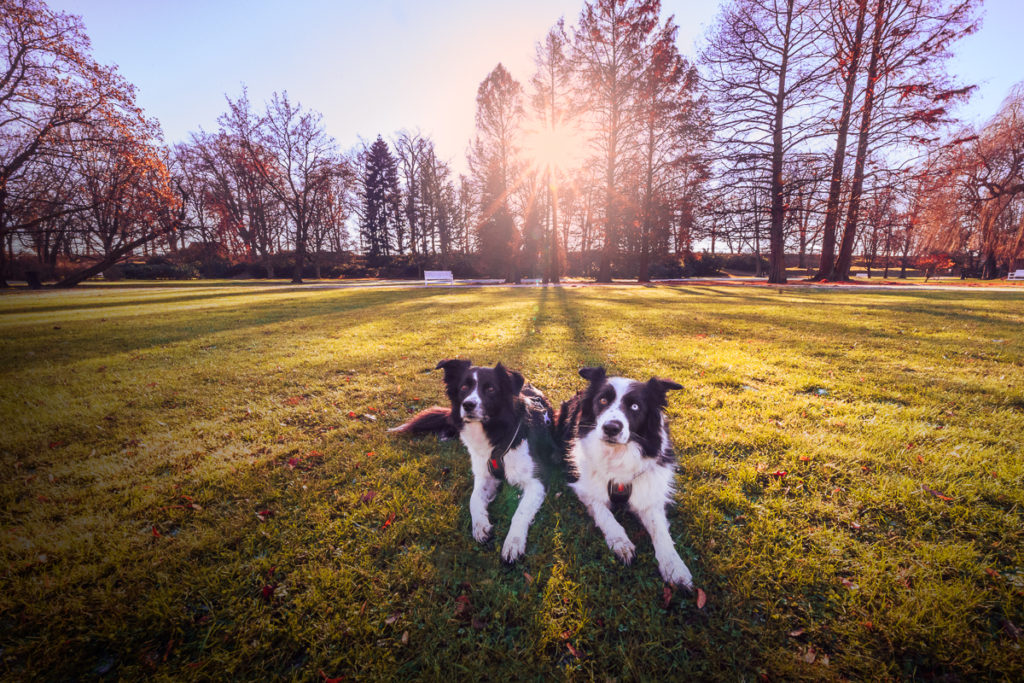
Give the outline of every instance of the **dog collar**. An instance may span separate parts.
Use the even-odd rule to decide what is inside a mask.
[[[607,487],[609,499],[612,505],[617,507],[626,504],[630,498],[632,487],[632,483],[625,484],[615,483],[609,480]]]
[[[505,480],[505,474],[503,460],[503,456],[497,457],[492,455],[493,456],[488,459],[487,464],[488,471],[494,479]]]
[[[499,480],[505,480],[504,458],[515,442],[523,423],[521,419],[517,425],[517,428],[504,452],[499,455],[492,453],[491,457],[487,460],[487,468],[491,476]]]

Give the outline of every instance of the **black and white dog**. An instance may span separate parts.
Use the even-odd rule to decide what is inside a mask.
[[[495,496],[502,481],[506,480],[521,489],[523,493],[502,548],[503,561],[515,562],[525,551],[527,532],[544,499],[545,489],[537,473],[541,458],[549,456],[554,447],[551,431],[553,427],[553,410],[543,394],[527,383],[520,373],[506,370],[500,362],[494,368],[473,366],[469,360],[449,359],[438,363],[437,368],[443,368],[447,395],[451,403],[451,408],[435,407],[423,411],[407,422],[389,431],[416,434],[433,433],[443,438],[458,436],[469,452],[474,480],[470,503],[473,536],[481,544],[489,539],[492,527],[488,514],[488,506]]]
[[[645,383],[619,377],[607,377],[603,367],[581,369],[579,373],[590,384],[561,406],[557,428],[560,439],[567,449],[567,464],[576,481],[570,484],[604,536],[610,549],[625,563],[631,563],[636,548],[612,513],[612,508],[625,504],[637,517],[651,536],[660,572],[665,582],[692,589],[691,573],[677,552],[671,536],[665,510],[674,489],[675,462],[663,411],[666,406],[666,392],[683,388],[675,382],[654,378]]]

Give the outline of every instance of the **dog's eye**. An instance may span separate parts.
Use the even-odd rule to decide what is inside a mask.
[[[495,391],[495,387],[493,386],[487,386],[486,388],[486,392],[488,393],[492,393]]]
[[[607,405],[609,402],[607,398],[603,397],[602,396],[599,400],[599,404],[602,405]]]
[[[631,405],[630,408],[634,412],[639,410],[639,405],[635,403]]]
[[[469,384],[463,384],[461,388],[462,390],[467,391],[470,389]]]

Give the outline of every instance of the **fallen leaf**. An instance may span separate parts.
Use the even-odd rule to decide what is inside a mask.
[[[374,499],[377,494],[376,490],[369,490],[361,496],[360,501],[364,504],[368,504]]]
[[[257,512],[256,515],[261,522],[266,521],[266,519],[274,514],[272,510],[265,509]]]
[[[409,633],[408,631],[404,631],[401,638],[401,643],[406,646],[409,642]]]
[[[771,476],[780,477],[778,478],[783,478],[787,476],[788,472],[784,470],[775,470],[777,471],[771,473]]]
[[[348,417],[351,418],[356,418],[357,416],[357,414],[353,411],[349,411],[348,413]]]
[[[1020,640],[1023,631],[1011,621],[1009,619],[1005,619],[1002,624],[1004,629],[1008,636],[1014,640]]]
[[[49,449],[54,449],[62,447],[66,445],[66,442],[62,440],[58,440],[56,441],[51,441],[48,445]]]
[[[926,492],[944,501],[950,502],[954,499],[939,491],[931,489],[925,485],[922,485],[922,489]]]
[[[455,616],[462,617],[468,616],[471,611],[471,604],[469,596],[462,594],[455,599],[455,605],[454,612]]]
[[[801,628],[792,631],[788,633],[788,637],[796,638],[804,634],[805,630]]]
[[[985,570],[988,575],[994,578],[1001,578],[999,573],[991,568],[986,568]]]
[[[582,659],[584,655],[580,650],[573,646],[571,642],[566,642],[567,648],[572,656],[577,659]]]
[[[395,519],[396,516],[394,512],[391,512],[386,519],[382,525],[382,529],[389,527]]]
[[[823,666],[827,666],[831,663],[828,655],[823,653],[819,656],[818,663]]]
[[[275,584],[267,584],[262,587],[261,591],[261,595],[262,599],[269,601],[274,595],[277,585]]]
[[[863,621],[865,622],[861,622],[861,624],[865,629],[869,630],[873,630],[874,627],[873,622],[869,621]]]
[[[815,650],[812,646],[808,645],[807,649],[803,652],[802,658],[806,663],[811,664],[815,661],[817,654]]]
[[[916,458],[918,462],[923,464],[925,462],[922,456],[921,455],[917,455]]]
[[[294,406],[299,404],[304,399],[300,396],[293,396],[286,399],[286,404],[290,406]]]
[[[707,598],[705,593],[702,589],[698,588],[697,591],[696,605],[698,609],[703,609],[706,603]]]
[[[339,683],[345,678],[344,676],[336,677],[329,677],[322,669],[318,672],[322,679],[323,683]]]
[[[800,461],[805,462],[809,461],[811,459],[807,456],[800,456],[799,459]]]
[[[845,587],[851,590],[855,590],[859,589],[859,585],[854,582],[850,579],[845,577],[841,579],[841,584]]]
[[[523,575],[528,585],[533,583],[534,577],[527,572],[523,571]]]
[[[377,417],[371,414],[367,413],[366,413],[362,415],[362,417],[371,421],[376,421]]]
[[[851,522],[850,524],[851,528],[855,530],[859,530],[862,528],[861,525],[855,522]]]
[[[567,630],[563,630],[560,635],[561,639],[564,640],[568,640],[572,635],[571,631]]]
[[[151,531],[154,538],[161,537],[162,535],[158,530],[154,524]]]
[[[401,614],[397,612],[391,614],[385,619],[385,623],[389,625],[394,624],[398,620]]]
[[[662,600],[662,606],[666,609],[670,606],[671,600],[673,596],[673,591],[672,586],[666,585],[663,587]]]
[[[366,453],[367,458],[368,457],[374,457],[375,455],[375,451],[370,451]]]

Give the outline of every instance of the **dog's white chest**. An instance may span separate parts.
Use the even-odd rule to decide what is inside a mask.
[[[483,464],[490,456],[492,448],[489,440],[486,435],[480,422],[473,421],[464,423],[463,427],[460,433],[460,439],[466,447],[471,457],[474,461],[478,460]]]

